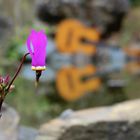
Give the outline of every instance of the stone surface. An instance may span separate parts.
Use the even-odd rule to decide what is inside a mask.
[[[123,121],[120,122],[116,121],[118,122],[102,122],[94,124],[91,124],[87,126],[74,126],[70,128],[63,134],[62,135],[58,140],[139,140],[140,138],[140,122],[136,122],[131,124],[127,122]]]
[[[35,140],[36,135],[37,137],[38,131],[36,129],[28,127],[22,126],[19,128],[19,138],[17,139],[22,140]]]
[[[18,128],[19,120],[19,116],[16,111],[12,108],[7,106],[8,105],[4,105],[2,111],[2,116],[0,120],[0,140],[18,140]]]
[[[94,137],[94,140],[110,140],[110,138],[116,140],[124,140],[124,138],[128,140],[132,140],[133,136],[133,140],[137,140],[140,139],[140,112],[139,108],[140,104],[140,100],[135,100],[133,101],[129,101],[111,106],[105,107],[91,108],[91,109],[74,112],[72,113],[66,118],[65,119],[61,118],[56,119],[46,124],[42,125],[39,131],[39,135],[37,136],[36,140],[63,140],[65,139],[70,140],[68,139],[77,140],[84,140],[88,139],[89,140]],[[127,130],[128,130],[129,134],[125,135]],[[81,136],[78,134],[80,134],[84,137],[79,137]],[[114,134],[114,138],[112,137]]]
[[[123,20],[125,16],[129,9],[129,0],[88,0],[90,1],[84,0],[37,0],[37,15],[41,20],[51,24],[56,24],[63,20],[63,19],[70,18],[75,18],[92,27],[94,27],[94,24],[97,28],[98,26],[104,35],[105,34],[119,31],[122,25]]]

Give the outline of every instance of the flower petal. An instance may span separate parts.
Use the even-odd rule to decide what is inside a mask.
[[[4,79],[3,83],[4,81],[4,85],[7,85],[8,84],[10,80],[10,76],[8,74]]]

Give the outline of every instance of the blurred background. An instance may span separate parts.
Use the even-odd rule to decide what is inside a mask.
[[[23,55],[27,52],[26,47],[26,39],[32,28],[37,30],[44,29],[48,37],[47,56],[47,70],[43,72],[38,89],[35,88],[35,73],[31,69],[31,61],[30,57],[27,58],[20,74],[15,83],[15,90],[7,97],[6,102],[17,110],[21,117],[21,124],[37,127],[41,124],[60,115],[64,111],[68,109],[76,110],[99,106],[110,105],[122,101],[140,98],[140,88],[140,0],[66,0],[0,0],[0,75],[4,75],[9,74],[13,76]]]

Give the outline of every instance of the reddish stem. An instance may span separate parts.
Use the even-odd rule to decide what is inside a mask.
[[[26,53],[23,57],[20,64],[19,68],[18,68],[16,73],[15,74],[13,78],[9,84],[9,85],[6,90],[7,91],[6,95],[7,94],[11,86],[18,75],[20,71],[25,60],[28,54],[29,56],[29,53]]]

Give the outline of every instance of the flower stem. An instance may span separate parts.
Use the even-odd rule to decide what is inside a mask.
[[[1,91],[0,102],[0,119],[2,115],[1,111],[2,113],[2,106],[5,96],[5,91],[3,91],[5,90]]]
[[[0,99],[0,114],[2,110],[2,106],[4,99]],[[1,118],[1,113],[0,116]]]
[[[11,86],[17,77],[20,71],[25,60],[28,54],[29,56],[29,53],[28,53],[26,53],[23,57],[21,61],[20,65],[15,74],[13,78],[9,84],[6,90],[7,92],[5,96],[6,96]]]

